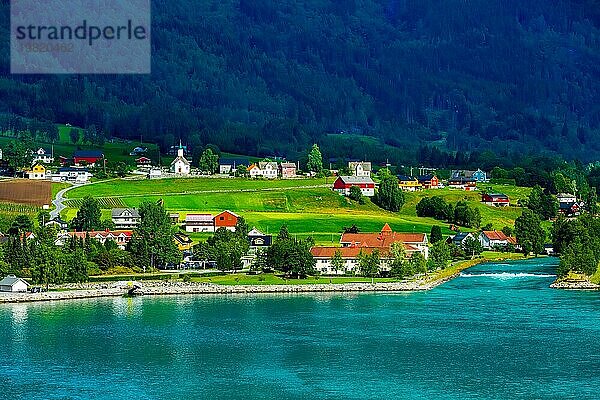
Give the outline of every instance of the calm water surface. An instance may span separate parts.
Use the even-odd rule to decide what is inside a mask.
[[[530,399],[598,399],[600,395],[600,293],[568,292],[549,289],[556,260],[545,259],[507,264],[489,264],[473,268],[455,280],[424,294],[387,294],[208,297],[191,296],[124,299],[102,299],[44,304],[0,306],[0,399],[188,399]]]

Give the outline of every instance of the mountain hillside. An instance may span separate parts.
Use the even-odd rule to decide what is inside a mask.
[[[211,143],[226,151],[262,156],[271,155],[299,156],[314,142],[320,143],[327,157],[364,157],[402,163],[413,161],[436,163],[422,157],[424,144],[450,152],[493,151],[502,156],[544,151],[587,161],[600,158],[600,0],[285,0],[278,2],[267,0],[153,0],[153,71],[151,76],[10,76],[8,57],[0,59],[0,128],[8,127],[13,116],[88,126],[92,124],[115,136],[156,141],[167,147],[181,138],[196,148]],[[8,54],[8,4],[2,3],[2,54]]]

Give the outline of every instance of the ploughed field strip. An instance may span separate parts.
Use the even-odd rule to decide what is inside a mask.
[[[51,182],[41,181],[10,180],[8,181],[0,182],[0,202],[5,202],[17,204],[23,204],[35,206],[42,206],[48,204],[50,204],[52,196]]]

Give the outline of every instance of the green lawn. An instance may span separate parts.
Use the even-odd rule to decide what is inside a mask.
[[[522,213],[519,207],[495,208],[480,203],[481,192],[468,192],[448,189],[430,190],[405,194],[406,204],[399,213],[392,213],[381,209],[368,200],[361,205],[335,193],[326,187],[309,187],[326,184],[326,179],[278,180],[273,181],[225,178],[189,178],[184,179],[144,180],[135,181],[125,180],[113,180],[73,189],[66,194],[70,199],[79,199],[87,195],[100,198],[102,204],[110,204],[110,198],[119,198],[125,206],[136,207],[142,202],[163,200],[168,211],[180,213],[182,220],[189,212],[206,212],[215,214],[226,209],[242,214],[250,226],[254,226],[266,233],[276,234],[283,224],[287,225],[291,233],[300,238],[312,236],[318,244],[337,244],[344,227],[355,224],[364,232],[378,232],[386,222],[396,231],[429,233],[432,225],[440,225],[444,235],[452,234],[447,223],[429,218],[417,218],[416,205],[422,197],[438,195],[453,203],[464,200],[481,211],[483,225],[491,222],[495,230],[514,225],[514,220]],[[511,197],[511,203],[516,204],[518,200],[527,196],[531,189],[496,185],[491,190],[505,193]],[[75,217],[76,209],[67,209],[63,215],[68,219]],[[193,235],[195,240],[206,240],[206,234]],[[103,217],[108,218],[110,214],[108,209],[103,211]]]
[[[159,196],[178,195],[185,193],[204,192],[231,190],[231,191],[277,189],[302,187],[326,184],[326,179],[275,180],[256,180],[236,178],[176,178],[174,179],[142,180],[113,180],[89,186],[83,186],[73,190],[68,193],[69,198],[80,198],[90,195],[95,197],[136,196],[145,197],[155,195]],[[332,184],[332,177],[327,182]],[[250,196],[244,193],[239,194],[243,196]]]
[[[309,277],[305,279],[288,279],[272,274],[265,274],[256,275],[236,274],[207,277],[197,277],[191,278],[191,282],[208,282],[221,285],[283,285],[287,284],[292,285],[299,285],[322,284],[330,283],[339,284],[352,283],[371,282],[371,278],[357,277]],[[375,278],[375,282],[395,282],[399,280],[392,278]]]
[[[62,190],[71,186],[73,186],[69,183],[59,183],[53,182],[51,186],[52,196],[53,200],[55,198],[58,192]]]
[[[527,197],[532,189],[506,185],[497,185],[481,184],[477,192],[469,192],[447,188],[443,189],[436,189],[405,193],[406,203],[400,212],[400,214],[408,216],[416,216],[416,205],[423,197],[442,196],[447,202],[454,203],[464,200],[472,206],[479,208],[482,218],[482,226],[491,223],[495,229],[499,230],[506,226],[513,226],[515,219],[521,215],[521,208],[512,205],[516,205],[519,200]],[[481,193],[484,189],[490,192],[500,192],[509,196],[511,201],[511,207],[500,208],[488,206],[481,203]]]

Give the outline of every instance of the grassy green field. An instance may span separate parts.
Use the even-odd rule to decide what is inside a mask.
[[[88,195],[100,196],[103,204],[102,196],[119,193],[122,200],[127,206],[136,207],[143,201],[156,201],[162,198],[168,211],[179,211],[183,218],[187,212],[215,212],[227,209],[242,214],[250,225],[269,233],[276,233],[283,223],[287,224],[291,232],[301,237],[311,236],[319,243],[337,243],[344,227],[356,224],[364,231],[379,231],[384,224],[389,223],[397,231],[420,232],[429,233],[432,224],[442,225],[445,233],[450,234],[446,224],[427,218],[417,218],[416,215],[392,213],[383,210],[367,200],[365,204],[361,205],[335,193],[328,188],[315,188],[306,186],[322,185],[326,180],[270,181],[256,181],[236,179],[177,179],[173,180],[141,181],[114,181],[76,188],[66,194],[73,199]],[[205,191],[208,190],[233,190],[229,192],[219,193],[177,194],[183,192]],[[144,192],[162,192],[162,195],[143,195]],[[75,210],[67,211],[67,218],[74,216]],[[242,193],[238,190],[258,190]],[[205,235],[198,235],[198,239],[203,239]]]
[[[501,229],[505,226],[512,226],[514,222],[521,214],[521,209],[515,206],[519,200],[527,197],[532,189],[516,186],[483,184],[479,186],[480,190],[475,192],[469,192],[451,189],[440,189],[406,193],[406,202],[400,213],[401,215],[416,216],[416,204],[425,196],[442,196],[447,202],[454,203],[464,200],[468,202],[471,206],[479,208],[482,218],[482,226],[491,223],[495,229]],[[500,192],[509,196],[511,201],[511,206],[502,208],[491,207],[481,203],[481,190],[486,190],[489,192]]]
[[[99,197],[112,197],[119,196],[123,197],[134,196],[140,196],[145,197],[151,195],[165,196],[189,193],[222,191],[265,190],[284,189],[328,184],[332,183],[332,178],[326,179],[273,180],[255,180],[236,178],[176,178],[172,179],[144,180],[113,180],[99,183],[89,186],[82,186],[67,193],[68,198],[82,198],[88,195]]]
[[[109,207],[118,203],[130,207],[137,207],[141,202],[163,200],[166,208],[171,212],[179,212],[182,220],[189,212],[207,212],[215,214],[226,209],[239,213],[245,217],[249,225],[268,233],[275,234],[285,222],[290,232],[300,238],[312,236],[318,244],[337,244],[344,227],[355,224],[364,232],[376,232],[387,222],[395,231],[429,233],[432,225],[441,225],[443,234],[451,234],[447,223],[429,218],[416,217],[416,204],[425,196],[438,195],[453,203],[463,199],[481,211],[483,225],[491,222],[495,229],[513,225],[521,210],[517,207],[498,208],[486,206],[480,202],[480,192],[469,192],[447,189],[429,190],[406,194],[406,204],[399,213],[391,213],[381,209],[368,200],[361,205],[335,193],[327,187],[312,187],[326,184],[325,179],[289,180],[277,180],[273,181],[219,178],[140,180],[113,180],[73,189],[67,193],[71,206],[76,207],[81,198],[87,195],[99,198],[105,219],[110,217]],[[511,203],[516,204],[518,200],[527,196],[531,189],[508,186],[494,186],[486,185],[480,189],[505,193],[511,197]],[[76,215],[76,208],[69,208],[63,214],[68,220]],[[193,234],[194,240],[204,240],[209,236],[205,234]],[[331,184],[331,178],[326,182]]]

